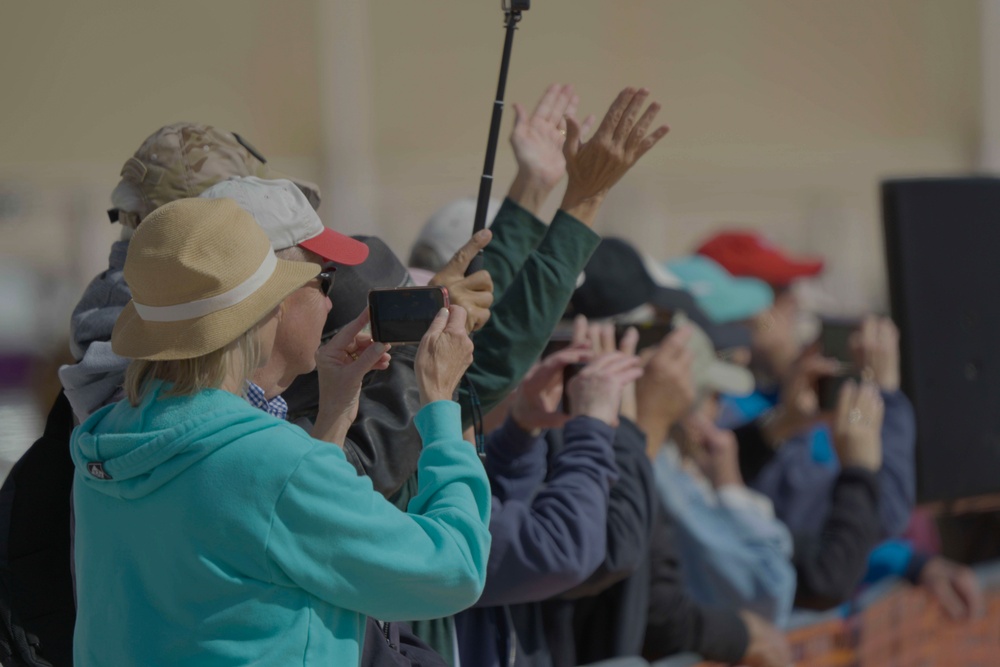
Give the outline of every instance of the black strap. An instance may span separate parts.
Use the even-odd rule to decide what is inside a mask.
[[[474,433],[476,450],[481,458],[485,458],[485,440],[482,409],[481,403],[474,385],[466,374],[462,379],[468,391],[472,412]]]

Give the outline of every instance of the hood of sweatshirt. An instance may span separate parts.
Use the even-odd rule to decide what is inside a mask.
[[[69,447],[77,474],[76,481],[102,493],[118,498],[138,498],[150,494],[213,452],[250,433],[281,426],[282,422],[249,405],[243,398],[222,390],[205,390],[193,396],[171,396],[167,394],[170,384],[154,381],[141,404],[134,407],[124,400],[100,409],[74,430]]]
[[[109,260],[109,268],[91,281],[73,312],[71,320],[70,348],[78,363],[60,367],[59,376],[67,397],[78,420],[82,422],[96,409],[120,397],[120,389],[129,360],[112,353],[110,340],[112,331],[119,314],[132,297],[124,280],[123,271],[129,241],[124,240],[112,244]]]

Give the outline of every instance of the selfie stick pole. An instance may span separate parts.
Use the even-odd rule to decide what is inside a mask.
[[[473,228],[473,235],[486,227],[487,210],[490,198],[493,178],[493,172],[504,103],[504,98],[514,33],[517,24],[521,19],[521,10],[511,10],[506,13],[506,32],[496,97],[493,107],[486,154],[479,190]],[[466,276],[482,269],[483,264],[482,251],[470,263]]]

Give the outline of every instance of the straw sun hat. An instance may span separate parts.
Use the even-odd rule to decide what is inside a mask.
[[[134,297],[119,315],[112,333],[112,351],[121,356],[138,359],[163,360],[194,358],[224,347],[256,324],[292,292],[316,276],[321,269],[317,264],[276,259],[269,239],[251,215],[230,199],[181,199],[156,209],[142,222],[130,242],[123,275]]]

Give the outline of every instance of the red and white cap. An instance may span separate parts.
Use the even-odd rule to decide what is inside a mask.
[[[267,235],[275,252],[297,245],[317,254],[325,260],[348,266],[360,264],[367,258],[369,250],[367,245],[350,237],[325,227],[305,196],[293,182],[283,179],[264,179],[254,176],[245,176],[222,181],[205,190],[199,197],[211,199],[228,198],[235,200],[238,205],[250,213]]]

